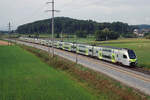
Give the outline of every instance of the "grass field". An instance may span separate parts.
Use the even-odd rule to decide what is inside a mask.
[[[7,46],[0,46],[0,100],[96,100],[97,98],[84,88],[79,85],[76,81],[71,80],[69,76],[60,71],[56,70],[52,68],[40,61],[40,59],[18,47],[14,46],[9,47]]]

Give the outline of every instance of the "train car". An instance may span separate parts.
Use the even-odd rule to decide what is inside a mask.
[[[32,42],[30,43],[35,43],[35,39],[33,38],[32,37],[30,41]]]
[[[94,52],[94,56],[97,56],[97,58],[108,61],[115,63],[120,63],[127,66],[133,66],[137,64],[137,58],[133,50],[121,48],[109,47],[104,46],[100,46],[98,47],[94,47],[94,51],[92,52]]]
[[[72,49],[73,43],[65,42],[63,42],[62,49],[68,51],[72,51]]]
[[[29,39],[27,38],[25,38],[24,41],[29,42]]]
[[[55,41],[54,40],[53,45],[55,48],[59,48],[59,41]]]
[[[46,41],[48,42],[47,46],[52,47],[52,41],[50,40]]]
[[[46,40],[41,39],[40,42],[41,45],[46,45]]]
[[[76,43],[72,43],[71,50],[73,52],[77,52],[77,47],[76,49],[77,45]]]
[[[49,46],[49,40],[45,40],[44,44],[45,46]]]
[[[120,62],[124,65],[131,66],[135,66],[137,63],[137,58],[133,50],[127,49],[122,49],[124,50],[117,52],[119,53],[116,53],[118,57],[117,58],[118,62]]]
[[[61,49],[63,48],[63,42],[59,41],[58,42],[58,48]]]
[[[34,42],[34,43],[39,44],[39,40],[36,38]]]
[[[92,51],[93,47],[89,45],[79,44],[77,44],[77,48],[76,46],[77,50],[77,53],[88,56],[88,55],[92,55],[93,53],[93,49]]]

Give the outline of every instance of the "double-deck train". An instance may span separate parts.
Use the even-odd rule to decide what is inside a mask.
[[[89,45],[81,44],[72,43],[68,42],[54,41],[52,45],[52,41],[50,40],[39,39],[29,38],[20,37],[20,40],[28,42],[30,42],[43,45],[47,46],[52,47],[52,46],[58,49],[60,49],[68,51],[73,52],[84,55],[99,58],[97,59],[108,61],[114,63],[119,63],[123,65],[130,66],[135,66],[137,63],[137,58],[133,50],[125,48],[119,48],[107,46],[93,46]]]

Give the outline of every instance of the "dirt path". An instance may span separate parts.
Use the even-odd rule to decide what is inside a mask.
[[[0,45],[8,45],[8,42],[0,40]]]

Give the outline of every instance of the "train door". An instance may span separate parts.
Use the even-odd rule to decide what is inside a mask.
[[[88,52],[89,50],[88,55],[93,56],[93,51],[94,53],[93,49],[94,51],[94,46],[88,46]]]
[[[122,64],[127,65],[128,65],[128,58],[127,54],[123,53],[122,56]]]
[[[98,47],[94,47],[93,45],[93,55],[94,57],[98,57]]]
[[[115,53],[116,57],[116,61],[120,63],[123,61],[121,61],[122,55],[122,53],[118,51],[120,50],[116,50]]]

